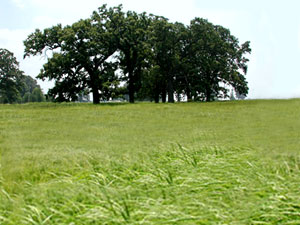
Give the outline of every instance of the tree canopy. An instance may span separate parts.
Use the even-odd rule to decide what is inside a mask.
[[[23,84],[22,80],[23,78],[23,73],[24,72],[19,69],[19,64],[14,56],[14,54],[6,49],[0,49],[0,102],[3,103],[12,103],[20,101],[21,99],[20,91],[22,90]]]
[[[191,23],[189,28],[191,40],[190,45],[190,56],[192,64],[194,78],[192,82],[197,82],[192,86],[196,89],[192,91],[196,97],[204,98],[207,101],[211,101],[213,97],[228,97],[228,89],[221,85],[228,85],[234,88],[238,93],[247,94],[248,90],[247,83],[244,76],[247,72],[247,64],[248,60],[244,56],[245,53],[251,53],[250,42],[247,42],[239,46],[238,39],[231,35],[229,30],[221,26],[216,26],[201,18],[195,18]],[[192,59],[191,55],[195,55]]]
[[[24,72],[19,69],[19,64],[13,53],[6,49],[0,49],[0,103],[17,103],[36,102],[40,102],[46,100],[40,86],[38,85],[36,80],[30,76],[24,75]]]
[[[221,26],[217,26],[201,18],[194,18],[188,26],[177,22],[172,23],[166,18],[145,13],[139,14],[133,11],[124,12],[121,6],[109,8],[104,4],[88,18],[67,26],[57,25],[42,31],[38,29],[24,41],[25,49],[24,57],[40,54],[46,54],[51,51],[48,61],[43,67],[37,78],[55,80],[55,86],[47,92],[55,101],[76,101],[83,92],[93,94],[93,102],[97,104],[102,100],[108,100],[115,97],[124,92],[124,87],[121,91],[122,85],[128,89],[125,93],[129,95],[129,101],[133,103],[136,98],[155,100],[155,102],[163,101],[174,102],[174,95],[179,101],[184,95],[189,100],[211,101],[220,97],[228,97],[232,88],[238,96],[246,96],[248,92],[247,82],[245,76],[247,72],[247,61],[246,54],[251,53],[250,42],[246,42],[240,45],[238,39],[231,34],[229,30]]]
[[[32,102],[41,102],[45,101],[45,97],[41,89],[40,85],[38,85],[36,80],[30,76],[24,75],[22,79],[23,83],[22,89],[21,89],[20,93],[22,100],[23,103]]]

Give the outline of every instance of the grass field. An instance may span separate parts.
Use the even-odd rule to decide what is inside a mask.
[[[51,104],[0,105],[0,224],[67,224],[71,225],[92,224],[300,224],[300,99],[291,100],[262,100],[204,103],[152,104],[148,103],[128,104]]]

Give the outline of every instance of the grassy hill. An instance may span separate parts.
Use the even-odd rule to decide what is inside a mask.
[[[48,103],[17,105],[0,105],[0,224],[245,224],[300,224],[300,99],[291,100],[267,100],[200,103],[156,104],[145,103],[131,104],[56,104]]]

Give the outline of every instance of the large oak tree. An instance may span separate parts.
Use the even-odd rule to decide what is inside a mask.
[[[25,57],[32,55],[42,54],[46,54],[48,50],[52,50],[52,55],[39,74],[38,78],[45,79],[55,80],[55,87],[49,91],[50,96],[59,101],[73,101],[77,99],[80,92],[88,88],[93,94],[93,102],[97,105],[100,101],[102,76],[113,66],[108,59],[117,51],[117,45],[116,36],[114,32],[113,24],[109,23],[108,19],[114,16],[121,10],[120,7],[111,8],[107,9],[105,5],[100,8],[98,12],[94,12],[91,18],[79,21],[69,26],[62,27],[61,25],[54,26],[43,31],[37,30],[24,41],[25,49]]]

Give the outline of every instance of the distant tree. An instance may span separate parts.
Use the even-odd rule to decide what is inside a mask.
[[[156,94],[161,92],[162,97],[162,101],[165,102],[166,94],[168,94],[168,102],[174,102],[174,79],[176,63],[176,58],[177,54],[176,47],[177,43],[175,30],[173,24],[168,22],[167,18],[159,17],[154,17],[151,28],[152,34],[152,44],[154,61],[156,65],[155,71],[160,74],[154,74],[156,77],[156,81],[155,81],[157,85],[155,85],[156,90],[154,90]]]
[[[67,26],[56,25],[43,31],[37,30],[24,41],[25,49],[25,57],[32,55],[45,54],[50,50],[51,54],[37,78],[55,80],[55,86],[49,90],[47,97],[56,101],[77,101],[83,93],[93,93],[93,103],[97,104],[102,100],[109,100],[121,95],[128,96],[132,104],[136,98],[153,100],[158,103],[160,98],[164,102],[174,102],[174,94],[179,101],[184,94],[190,102],[190,100],[212,101],[216,99],[228,97],[229,90],[233,89],[240,96],[246,96],[248,92],[246,77],[248,59],[244,56],[251,52],[249,41],[240,45],[238,39],[231,34],[229,30],[221,26],[216,26],[204,19],[198,18],[193,19],[188,27],[180,23],[170,23],[167,18],[151,15],[144,13],[139,14],[133,11],[123,12],[121,6],[110,8],[103,5],[88,18]],[[116,71],[121,71],[121,75],[117,75]],[[123,88],[119,88],[123,82]],[[127,93],[123,92],[127,87]]]
[[[28,93],[32,93],[35,87],[36,89],[36,87],[40,88],[40,87],[35,79],[30,76],[24,75],[22,79],[24,84],[22,88],[20,93],[22,97],[23,96],[28,92]]]
[[[81,20],[69,26],[63,27],[59,25],[46,29],[43,32],[38,29],[24,41],[25,49],[25,57],[33,55],[41,54],[48,50],[53,51],[53,55],[44,66],[37,78],[55,80],[55,87],[49,90],[48,95],[57,101],[74,101],[78,99],[78,94],[83,90],[90,89],[93,94],[93,102],[96,104],[100,102],[100,95],[101,77],[105,72],[109,57],[113,55],[117,49],[117,43],[115,39],[114,30],[111,23],[107,19],[122,10],[118,7],[107,9],[105,5],[100,8],[98,12],[94,12],[90,19]]]
[[[34,89],[31,95],[32,100],[30,101],[35,102],[41,102],[45,101],[45,98],[41,89],[37,87],[35,88]]]
[[[23,84],[24,84],[20,92],[21,98],[22,96],[22,101],[23,103],[32,102],[41,102],[45,101],[45,98],[40,86],[41,85],[38,85],[36,80],[30,76],[24,75],[23,78]]]
[[[150,40],[150,51],[147,55],[147,61],[150,65],[150,68],[147,68],[148,72],[144,74],[142,81],[143,94],[146,94],[157,103],[161,96],[162,102],[166,102],[167,96],[170,103],[174,102],[174,97],[175,91],[178,97],[182,92],[179,87],[179,78],[182,74],[182,62],[180,56],[180,51],[182,47],[181,37],[182,38],[181,33],[185,26],[179,23],[170,23],[166,18],[158,16],[151,16],[152,21],[149,28]]]
[[[129,102],[134,103],[135,99],[135,95],[141,87],[141,78],[143,70],[146,65],[145,59],[149,53],[150,49],[147,41],[149,37],[148,30],[151,20],[145,13],[139,14],[130,11],[125,14],[121,20],[119,19],[118,27],[116,27],[119,36],[118,49],[120,50],[119,59],[120,67],[123,71],[124,79],[127,83],[128,90],[129,94]]]
[[[180,23],[175,23],[175,25],[177,36],[177,47],[179,62],[176,67],[176,75],[175,88],[178,95],[182,94],[185,95],[188,101],[191,101],[193,96],[198,96],[196,89],[198,89],[201,84],[199,81],[198,83],[196,77],[197,72],[197,68],[194,63],[196,59],[194,54],[191,30],[186,26]]]
[[[0,102],[3,103],[9,103],[20,102],[21,99],[20,92],[22,90],[23,84],[22,80],[23,78],[23,73],[19,68],[19,64],[14,56],[14,54],[6,49],[0,49]]]
[[[27,92],[26,92],[22,98],[22,102],[25,103],[30,102],[32,97],[31,98],[31,93]]]
[[[221,84],[226,84],[231,86],[241,94],[247,95],[248,91],[247,83],[244,76],[247,72],[247,64],[248,60],[244,55],[247,53],[251,53],[250,42],[246,42],[240,46],[237,38],[230,34],[229,30],[221,26],[216,26],[201,18],[196,18],[191,21],[190,29],[191,35],[191,48],[190,55],[193,66],[196,68],[193,87],[197,89],[193,92],[197,95],[202,94],[206,101],[210,101],[214,99],[214,97],[228,97],[228,89],[224,88]]]

